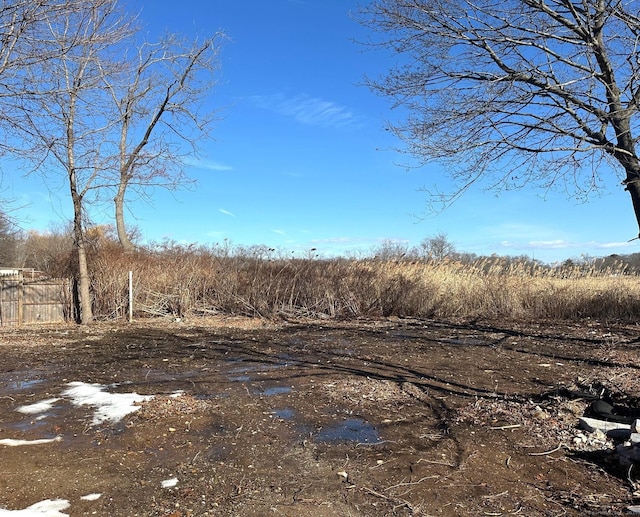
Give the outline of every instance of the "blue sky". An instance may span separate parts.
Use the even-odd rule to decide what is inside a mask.
[[[474,186],[450,208],[435,214],[428,212],[426,188],[448,189],[448,181],[436,165],[407,170],[406,157],[393,150],[400,144],[384,129],[385,121],[395,116],[388,101],[375,95],[362,85],[364,76],[379,77],[393,62],[393,56],[370,52],[357,42],[367,38],[367,30],[349,16],[358,11],[356,0],[186,0],[122,0],[136,10],[151,38],[166,31],[192,36],[223,31],[229,37],[221,52],[221,74],[209,100],[222,117],[213,133],[215,141],[204,143],[203,158],[186,164],[188,175],[198,181],[195,189],[170,193],[156,190],[151,203],[132,203],[127,223],[137,225],[147,242],[171,239],[180,242],[216,243],[227,239],[234,245],[265,245],[301,254],[314,247],[324,256],[368,252],[387,239],[413,246],[443,231],[460,251],[479,254],[528,255],[548,262],[585,255],[594,256],[640,251],[639,241],[626,242],[638,234],[628,194],[617,185],[583,205],[562,195],[528,189],[496,195]],[[22,212],[26,227],[42,230],[70,215],[70,202],[62,185],[43,185],[35,179],[9,178],[5,175],[2,186],[25,207]]]

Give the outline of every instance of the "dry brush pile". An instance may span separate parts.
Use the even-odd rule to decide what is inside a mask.
[[[128,309],[128,272],[133,271],[134,313],[136,317],[161,316],[181,317],[224,313],[264,317],[308,316],[318,318],[349,318],[367,316],[400,316],[404,317],[550,319],[572,320],[586,317],[632,321],[640,312],[640,284],[637,276],[620,267],[597,268],[573,267],[556,268],[523,262],[482,259],[466,263],[453,260],[408,260],[296,258],[278,255],[267,248],[234,249],[170,244],[154,250],[125,253],[116,247],[105,247],[94,253],[91,260],[95,313],[102,318],[126,317]]]

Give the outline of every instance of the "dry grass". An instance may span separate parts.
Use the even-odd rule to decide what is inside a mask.
[[[552,268],[522,261],[518,262],[490,258],[467,263],[451,261],[348,259],[298,259],[278,256],[266,249],[236,250],[170,245],[158,250],[125,254],[116,247],[101,248],[91,259],[96,313],[102,318],[126,317],[128,301],[127,286],[128,271],[133,271],[136,317],[167,315],[179,317],[200,315],[229,314],[266,317],[303,316],[326,318],[349,318],[365,316],[389,316],[458,318],[510,318],[522,320],[552,319],[573,320],[587,317],[631,321],[640,313],[640,284],[636,275],[628,273],[622,266],[603,269],[583,266]]]

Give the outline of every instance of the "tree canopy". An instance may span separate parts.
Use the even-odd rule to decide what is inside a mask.
[[[488,180],[493,188],[517,188],[531,183],[544,188],[560,186],[574,195],[586,195],[620,180],[629,191],[640,226],[640,162],[636,150],[640,121],[637,110],[640,103],[640,31],[639,2],[633,0],[376,0],[363,9],[363,22],[383,35],[377,44],[396,53],[399,64],[382,77],[368,82],[375,91],[391,98],[404,114],[390,126],[422,164],[435,159],[448,165],[458,183],[456,194],[479,179]]]

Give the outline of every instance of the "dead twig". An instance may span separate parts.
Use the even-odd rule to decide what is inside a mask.
[[[423,462],[431,464],[434,464],[446,466],[453,468],[457,466],[456,465],[449,462],[441,461],[429,460],[422,458],[421,458],[415,463],[418,464],[422,462]]]
[[[440,478],[440,476],[438,475],[429,475],[431,476],[427,476],[423,477],[416,481],[410,482],[401,482],[391,486],[385,488],[385,491],[389,491],[395,488],[407,486],[410,486],[419,484],[426,480]]]
[[[637,485],[633,480],[631,476],[631,473],[634,465],[635,464],[631,463],[627,472],[627,479],[630,485],[630,486],[634,491],[637,490]]]
[[[508,491],[504,491],[502,492],[497,494],[491,495],[486,495],[482,496],[482,498],[487,500],[496,499],[509,494],[509,492]]]
[[[555,448],[551,450],[542,452],[534,453],[529,453],[530,456],[542,456],[551,454],[558,451],[558,450],[562,449],[563,445],[561,444]]]
[[[392,497],[387,496],[381,493],[367,487],[362,486],[361,489],[369,494],[383,499],[392,503],[396,503],[394,507],[394,512],[398,508],[405,507],[414,513],[415,509],[410,502],[403,499]]]

